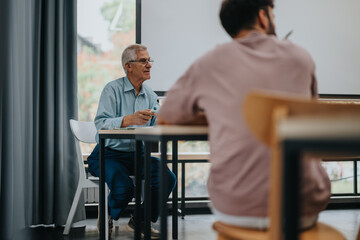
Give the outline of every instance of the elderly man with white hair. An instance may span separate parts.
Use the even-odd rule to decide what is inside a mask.
[[[147,49],[144,45],[135,44],[127,47],[122,54],[122,64],[126,74],[125,76],[110,82],[104,87],[100,99],[95,121],[96,129],[109,129],[130,127],[151,126],[156,124],[156,116],[152,109],[159,109],[159,104],[157,100],[157,96],[151,88],[143,83],[150,78],[150,72],[153,61],[149,56]],[[134,187],[132,179],[128,176],[134,175],[135,167],[134,155],[135,153],[135,140],[107,139],[105,143],[105,156],[106,160],[105,169],[105,180],[110,190],[108,200],[109,204],[109,229],[112,230],[112,219],[117,220],[123,212],[134,195]],[[159,215],[158,203],[159,191],[159,169],[160,159],[153,157],[151,159],[151,201],[152,205],[151,212],[151,221],[156,222]],[[89,172],[95,176],[99,176],[99,145],[96,146],[88,158]],[[168,181],[168,196],[172,191],[176,182],[176,177],[168,168],[166,174]],[[132,215],[126,229],[134,231],[134,220]],[[159,231],[151,228],[151,238],[155,239],[159,238]],[[141,213],[142,219],[145,214]]]

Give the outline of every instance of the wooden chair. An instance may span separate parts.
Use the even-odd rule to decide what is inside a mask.
[[[218,240],[279,240],[283,239],[282,225],[282,208],[282,187],[282,172],[283,160],[280,156],[281,150],[279,146],[276,131],[276,124],[280,121],[293,116],[324,116],[335,117],[354,114],[360,112],[360,105],[351,104],[329,103],[324,103],[314,100],[309,100],[304,98],[291,95],[281,94],[282,95],[266,92],[252,92],[246,98],[243,107],[243,113],[248,126],[256,137],[271,148],[272,152],[270,181],[269,214],[271,221],[269,229],[266,231],[248,229],[230,225],[220,222],[214,222],[213,227],[218,234]],[[345,238],[339,231],[328,225],[318,222],[314,227],[309,230],[301,232],[299,239],[319,240],[341,240]]]

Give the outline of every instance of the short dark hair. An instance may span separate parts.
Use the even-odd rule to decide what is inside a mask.
[[[256,22],[256,18],[260,9],[264,9],[266,12],[268,6],[273,7],[273,0],[223,0],[221,7],[220,14],[220,18],[222,25],[226,31],[231,37],[235,37],[241,30],[251,30]]]

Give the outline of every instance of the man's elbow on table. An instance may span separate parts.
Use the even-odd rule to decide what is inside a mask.
[[[172,125],[172,124],[166,121],[159,115],[157,115],[157,125]]]
[[[207,121],[206,116],[203,112],[200,112],[195,118],[190,121],[182,123],[178,123],[178,125],[208,125]],[[157,118],[157,125],[174,125],[177,123],[171,123],[167,121],[160,115],[158,115]]]

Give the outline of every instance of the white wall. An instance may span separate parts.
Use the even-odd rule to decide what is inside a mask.
[[[148,47],[150,56],[155,59],[155,63],[152,72],[152,78],[145,83],[149,85],[155,90],[162,91],[168,90],[171,86],[184,72],[194,60],[217,44],[230,40],[226,33],[222,28],[218,16],[219,6],[222,0],[142,0],[142,11],[141,42]]]
[[[294,31],[289,39],[302,46],[309,51],[315,60],[320,93],[329,94],[360,94],[360,15],[358,11],[360,7],[360,0],[275,0],[275,19],[278,35],[281,39],[290,30]],[[151,80],[147,82],[154,90],[163,91],[168,90],[194,60],[217,44],[231,40],[221,26],[218,15],[221,0],[142,0],[142,43],[148,46],[150,55],[155,59]]]

